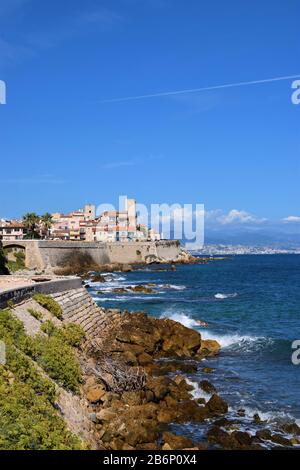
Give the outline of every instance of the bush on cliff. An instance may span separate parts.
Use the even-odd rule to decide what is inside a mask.
[[[70,323],[66,325],[64,325],[60,328],[56,327],[49,319],[41,325],[41,330],[49,336],[55,336],[66,342],[70,346],[79,347],[85,337],[85,332],[81,326],[74,323]]]
[[[36,359],[39,365],[46,371],[48,375],[60,384],[64,388],[73,392],[78,392],[80,380],[81,380],[81,370],[77,359],[71,347],[60,338],[55,336],[50,337],[46,339],[41,336],[35,340],[36,344],[36,350],[37,352]]]
[[[33,299],[43,307],[45,308],[51,313],[55,316],[60,319],[62,318],[62,309],[60,305],[53,299],[49,296],[42,294],[38,293],[33,295]]]
[[[78,438],[67,430],[65,423],[58,413],[54,406],[56,395],[56,389],[54,383],[42,375],[33,362],[26,354],[35,354],[37,350],[35,340],[26,336],[22,323],[11,314],[8,310],[0,311],[0,339],[5,342],[6,352],[6,360],[5,365],[0,365],[0,450],[13,450],[78,449],[83,447]]]
[[[32,358],[44,369],[47,374],[59,384],[66,389],[74,392],[78,391],[81,378],[81,373],[79,363],[75,354],[71,346],[67,342],[63,334],[44,338],[46,337],[40,335],[34,338],[28,337],[25,332],[22,322],[15,318],[9,310],[3,310],[0,316],[0,337],[6,344],[13,345]]]

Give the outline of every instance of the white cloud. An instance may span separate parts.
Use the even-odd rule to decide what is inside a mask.
[[[243,210],[231,209],[226,215],[220,210],[214,210],[206,212],[206,221],[223,225],[240,224],[260,224],[268,220],[265,218],[260,218]]]
[[[289,216],[284,218],[281,220],[285,223],[299,223],[300,221],[300,216]]]

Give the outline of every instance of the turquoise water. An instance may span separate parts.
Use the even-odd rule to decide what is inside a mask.
[[[204,265],[186,265],[178,266],[176,271],[163,272],[146,269],[123,274],[116,274],[107,277],[108,283],[94,285],[90,292],[101,306],[132,310],[142,310],[156,317],[169,317],[199,331],[203,337],[217,339],[223,348],[219,357],[203,361],[200,366],[208,366],[215,369],[214,373],[205,377],[217,386],[220,393],[228,402],[233,416],[240,407],[245,410],[245,427],[250,426],[251,418],[256,411],[271,425],[283,419],[296,420],[300,424],[300,366],[291,364],[292,341],[300,338],[300,255],[267,255],[265,256],[237,256],[223,260],[214,261]],[[113,294],[112,289],[117,287],[154,282],[156,294]],[[199,366],[199,372],[188,377],[195,385],[204,377]],[[200,327],[196,320],[203,320],[208,323],[208,327]],[[195,393],[202,394],[196,388]]]

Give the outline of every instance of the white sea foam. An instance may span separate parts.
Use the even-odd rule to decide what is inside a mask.
[[[217,299],[222,299],[233,298],[237,296],[239,294],[235,293],[224,294],[222,293],[218,293],[213,296]]]
[[[291,414],[283,411],[262,411],[256,408],[253,408],[245,406],[247,407],[242,407],[244,408],[246,417],[253,418],[254,414],[258,414],[262,420],[267,422],[268,423],[275,423],[292,422],[296,422],[298,425],[297,420]],[[230,407],[228,411],[234,411],[236,410]]]
[[[198,326],[200,326],[199,325],[196,320],[183,313],[175,312],[171,309],[168,309],[163,313],[162,318],[169,318],[180,323],[189,328],[194,328]]]
[[[191,380],[187,378],[185,378],[186,382],[191,386],[193,387],[193,391],[192,389],[191,393],[194,399],[202,398],[205,399],[206,403],[211,397],[211,395],[203,391],[200,387],[198,383]]]
[[[167,289],[180,290],[178,291],[182,290],[185,290],[186,288],[186,286],[182,285],[166,284],[158,284],[158,287]]]
[[[263,348],[273,343],[273,341],[271,338],[267,338],[263,336],[259,336],[241,335],[237,333],[231,334],[226,334],[222,335],[218,333],[215,333],[206,329],[204,330],[201,329],[201,337],[204,339],[212,339],[216,340],[220,344],[223,349],[228,348],[236,348],[241,349],[245,351],[254,350],[258,350]]]
[[[231,334],[224,334],[216,333],[210,330],[202,328],[196,320],[192,318],[188,315],[184,313],[175,312],[170,308],[163,313],[162,317],[166,318],[166,317],[178,322],[189,328],[197,329],[201,334],[202,339],[213,339],[219,342],[219,343],[223,349],[226,348],[235,347],[239,348],[246,350],[254,348],[259,349],[273,342],[270,338],[261,337],[257,336],[243,335],[237,333]]]

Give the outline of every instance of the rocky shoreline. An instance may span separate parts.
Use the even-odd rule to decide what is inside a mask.
[[[145,449],[150,450],[161,449],[165,450],[184,449],[203,450],[213,448],[251,450],[264,449],[267,443],[281,448],[299,444],[300,428],[296,425],[287,425],[275,433],[266,428],[258,415],[252,418],[261,424],[261,429],[254,435],[240,430],[241,423],[226,416],[229,408],[227,403],[220,397],[217,390],[206,378],[212,371],[200,365],[202,358],[219,354],[220,346],[215,340],[202,340],[199,333],[169,319],[154,319],[143,313],[115,312],[114,320],[103,337],[85,345],[85,353],[88,357],[87,366],[83,366],[84,372],[84,384],[81,390],[88,400],[90,412],[99,438],[99,446],[104,449],[123,450]],[[209,428],[202,442],[197,442],[189,436],[179,435],[172,431],[172,426],[176,423],[191,423]],[[194,399],[193,388],[182,374],[201,368],[204,376],[198,385],[208,396],[207,401],[203,398]],[[103,378],[102,364],[103,354],[123,371],[124,376],[130,375],[133,380],[123,383],[115,383],[115,377],[107,368]],[[284,437],[283,432],[291,434],[290,438]]]
[[[203,359],[216,356],[220,353],[220,345],[214,339],[203,339],[200,333],[168,318],[158,319],[141,312],[133,312],[102,308],[96,305],[84,287],[75,290],[50,295],[61,308],[62,316],[53,320],[57,327],[72,323],[78,324],[85,332],[85,340],[75,351],[81,370],[81,383],[78,393],[72,396],[61,389],[61,397],[57,406],[69,429],[83,439],[88,448],[114,450],[173,450],[182,449],[203,450],[210,449],[253,450],[271,448],[291,448],[300,445],[300,428],[294,423],[285,423],[272,430],[257,413],[251,418],[258,427],[256,432],[245,431],[242,420],[244,409],[239,409],[239,416],[233,416],[227,403],[208,377],[213,379],[213,370],[202,363]],[[39,334],[44,322],[49,320],[49,314],[31,300],[14,309],[15,314],[23,323],[29,335]],[[105,273],[110,271],[108,267],[99,273],[82,274],[92,282],[105,282]],[[201,394],[195,394],[195,386],[185,376],[196,372],[200,378],[197,387]],[[191,425],[203,430],[201,439],[193,436],[185,425]],[[144,289],[143,293],[151,293],[152,285],[133,286],[133,291]],[[31,316],[28,307],[32,310],[39,307],[41,318]],[[76,402],[77,414],[74,419],[74,404]]]

